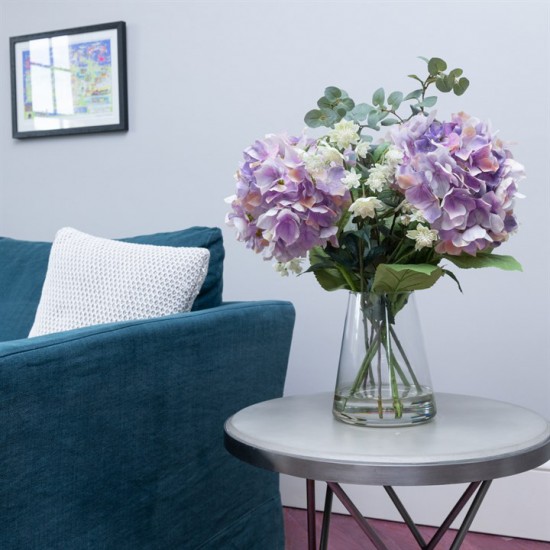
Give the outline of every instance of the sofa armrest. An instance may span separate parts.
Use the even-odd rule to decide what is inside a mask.
[[[294,320],[294,308],[287,302],[266,301],[225,304],[215,308],[161,318],[95,326],[34,338],[0,343],[0,548],[46,548],[54,535],[68,548],[195,548],[202,545],[228,522],[228,517],[242,518],[252,506],[259,506],[273,495],[274,477],[238,462],[223,449],[223,424],[226,418],[241,408],[282,394]]]

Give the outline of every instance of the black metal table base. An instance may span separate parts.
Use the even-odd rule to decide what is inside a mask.
[[[475,495],[449,550],[459,550],[468,531],[491,484],[492,480],[471,482],[439,528],[427,543],[423,537],[393,488],[389,486],[384,486],[387,493],[414,537],[420,549],[425,550],[431,550],[435,549],[443,536],[449,529],[452,523],[471,498]],[[327,482],[324,511],[320,539],[319,550],[327,550],[332,507],[333,495],[336,495],[377,550],[384,550],[388,548],[368,521],[360,512],[339,484],[334,482]],[[315,516],[315,481],[307,479],[306,483],[307,495],[308,550],[317,550]]]

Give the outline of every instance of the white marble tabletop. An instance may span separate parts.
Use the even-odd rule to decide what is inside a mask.
[[[399,428],[381,428],[354,426],[342,423],[332,416],[332,393],[302,396],[290,396],[253,405],[233,415],[226,423],[226,448],[236,456],[260,467],[305,478],[352,483],[396,485],[422,485],[465,482],[506,476],[531,469],[550,459],[550,425],[547,420],[527,409],[495,400],[450,394],[436,394],[438,413],[429,423]]]

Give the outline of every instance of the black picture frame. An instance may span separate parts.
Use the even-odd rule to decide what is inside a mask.
[[[10,37],[10,58],[12,113],[12,137],[17,139],[121,131],[128,131],[127,71],[126,54],[126,24],[122,21],[55,31]]]

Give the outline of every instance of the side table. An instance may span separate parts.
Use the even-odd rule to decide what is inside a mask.
[[[333,494],[337,496],[378,550],[387,548],[377,533],[355,506],[339,484],[345,483],[383,486],[413,535],[420,548],[430,550],[435,548],[456,517],[473,496],[472,502],[450,549],[459,549],[493,479],[512,475],[535,468],[550,459],[550,425],[547,420],[529,410],[506,403],[477,397],[449,394],[437,394],[438,414],[431,422],[415,426],[398,428],[370,428],[347,425],[332,418],[332,393],[302,396],[291,396],[256,404],[240,411],[227,420],[225,426],[225,447],[236,457],[255,466],[306,479],[308,530],[308,550],[316,550],[314,479],[326,482],[327,488],[319,549],[327,549]],[[469,486],[430,541],[425,541],[392,486],[415,486],[465,483]]]

